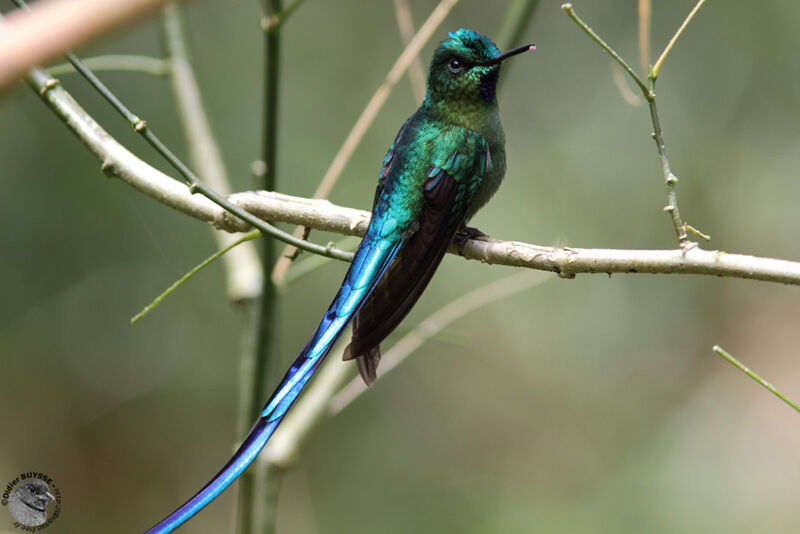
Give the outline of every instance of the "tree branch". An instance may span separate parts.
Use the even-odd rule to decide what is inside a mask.
[[[523,267],[554,272],[567,279],[581,273],[609,273],[698,274],[752,279],[800,286],[800,262],[704,250],[698,246],[687,250],[626,250],[563,248],[546,247],[515,241],[473,240],[464,245],[462,255],[466,258],[493,264]],[[28,77],[44,100],[102,163],[101,169],[108,176],[116,177],[161,203],[227,231],[246,231],[249,226],[206,198],[191,194],[189,188],[138,159],[101,128],[56,81],[40,70],[34,69]],[[364,235],[369,219],[369,212],[334,205],[326,200],[305,199],[272,192],[245,192],[228,196],[230,202],[258,218],[295,224],[350,235]],[[352,256],[342,253],[343,258]]]
[[[204,184],[181,162],[173,157],[169,162],[175,162],[188,183],[186,187],[143,162],[126,149],[99,126],[58,82],[42,69],[34,68],[26,75],[26,80],[45,102],[102,163],[101,170],[108,176],[118,177],[156,199],[179,210],[203,220],[213,221],[213,215],[221,216],[220,210],[209,210],[205,200],[233,213],[242,220],[237,231],[246,230],[249,224],[258,229],[263,233],[308,251],[341,260],[349,261],[353,255],[329,246],[321,246],[293,236],[250,214],[229,202],[226,198]],[[158,142],[159,153],[171,153],[163,144]],[[199,192],[205,199],[199,203],[191,196]],[[117,99],[107,92],[109,98]]]
[[[468,240],[462,250],[464,258],[485,263],[530,268],[558,273],[561,278],[571,278],[580,273],[608,273],[697,274],[724,276],[800,285],[800,262],[705,250],[698,247],[685,251],[680,249],[664,250],[635,250],[564,248],[543,246],[515,241],[506,241],[485,238]],[[325,200],[306,199],[271,192],[245,192],[232,195],[230,200],[255,215],[266,219],[304,225],[315,229],[360,236],[364,234],[369,221],[369,212],[335,205]],[[450,252],[458,255],[457,247],[451,245]],[[223,218],[233,223],[231,215],[223,214]],[[228,222],[217,222],[218,227],[225,228]]]

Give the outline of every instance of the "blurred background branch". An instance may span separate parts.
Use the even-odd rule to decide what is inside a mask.
[[[84,58],[83,63],[90,69],[94,71],[114,71],[135,72],[157,76],[164,76],[170,74],[170,64],[169,60],[154,57],[126,54],[111,54]],[[56,77],[66,74],[76,72],[74,67],[69,63],[62,63],[48,68],[47,70],[50,75]]]
[[[168,0],[43,0],[26,10],[22,9],[6,14],[0,28],[0,91],[24,75],[27,70],[78,45],[111,30],[119,25],[126,24],[164,4]]]
[[[408,47],[415,34],[412,15],[407,0],[393,0],[395,10],[395,14],[404,47]],[[408,70],[409,79],[411,84],[412,90],[417,101],[421,103],[425,95],[425,76],[419,54],[414,59]]]
[[[231,187],[218,145],[213,134],[189,58],[179,6],[175,4],[169,4],[164,8],[163,21],[164,35],[170,68],[169,73],[178,113],[188,148],[190,160],[199,177],[213,189],[226,196],[231,193]],[[260,294],[262,285],[261,265],[254,245],[248,241],[230,250],[222,257],[225,267],[228,297],[235,302],[254,299]],[[226,248],[240,238],[225,232],[212,232],[219,249]]]

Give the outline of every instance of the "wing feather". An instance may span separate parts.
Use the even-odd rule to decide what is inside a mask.
[[[477,133],[465,131],[464,139],[449,153],[439,159],[441,163],[431,165],[422,184],[424,204],[416,231],[408,237],[380,280],[353,319],[353,337],[345,352],[344,359],[357,359],[359,372],[369,386],[376,378],[376,369],[380,358],[379,343],[389,335],[415,304],[434,274],[456,232],[463,221],[469,205],[479,188],[486,169],[486,143]]]

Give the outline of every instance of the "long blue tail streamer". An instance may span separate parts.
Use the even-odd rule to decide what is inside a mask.
[[[238,450],[216,476],[188,501],[156,525],[147,530],[145,534],[164,534],[172,531],[187,521],[224,491],[253,461],[268,441],[292,405],[300,394],[335,342],[380,279],[400,248],[401,242],[376,241],[371,243],[366,237],[356,253],[354,260],[336,297],[330,306],[314,335],[294,362],[266,405],[260,417],[246,437]]]

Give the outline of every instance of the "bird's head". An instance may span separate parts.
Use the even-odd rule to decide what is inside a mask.
[[[54,497],[49,491],[49,486],[43,481],[36,479],[32,479],[22,483],[11,497],[15,497],[30,508],[40,511],[45,511],[48,502],[56,501]]]
[[[463,28],[449,34],[450,39],[443,41],[434,53],[429,72],[426,97],[428,104],[453,104],[457,106],[467,104],[471,107],[490,105],[496,102],[495,91],[502,61],[520,53],[535,49],[535,45],[528,45],[511,50],[503,54],[489,38],[475,31]]]

